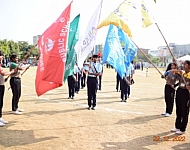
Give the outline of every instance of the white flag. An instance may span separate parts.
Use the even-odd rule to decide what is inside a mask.
[[[92,50],[95,44],[96,38],[97,29],[99,22],[101,11],[102,5],[102,1],[104,0],[101,0],[101,1],[93,15],[90,20],[86,29],[85,33],[83,37],[79,39],[80,40],[76,43],[75,50],[77,54],[78,67],[81,68],[83,67],[83,63],[88,55]]]

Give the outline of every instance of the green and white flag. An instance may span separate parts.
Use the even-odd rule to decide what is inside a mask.
[[[68,46],[66,60],[65,68],[64,77],[64,83],[67,80],[68,76],[72,75],[74,70],[74,67],[76,59],[76,53],[74,48],[79,38],[79,30],[78,23],[79,25],[80,14],[77,16],[76,16],[70,24],[69,36],[68,37]]]

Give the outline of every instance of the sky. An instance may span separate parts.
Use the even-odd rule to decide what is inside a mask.
[[[17,41],[26,41],[32,44],[33,42],[33,36],[40,35],[57,19],[67,6],[71,0],[0,0],[0,40],[5,39]],[[144,0],[147,4],[150,11],[152,15],[155,19],[164,35],[168,43],[186,44],[190,44],[190,0],[157,0],[157,3],[155,5],[154,0]],[[84,34],[87,24],[98,5],[101,0],[73,0],[71,11],[71,20],[80,13],[81,14],[80,25],[80,37]],[[133,40],[139,47],[144,48],[155,49],[159,46],[164,46],[166,45],[164,41],[155,24],[154,24],[144,29]],[[100,22],[102,21],[125,0],[103,0],[103,4],[101,13]],[[108,27],[103,27],[100,29],[98,29],[97,35],[96,44],[104,44],[107,35]]]

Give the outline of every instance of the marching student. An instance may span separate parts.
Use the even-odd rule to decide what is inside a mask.
[[[81,75],[81,71],[79,67],[78,66],[77,62],[76,61],[75,67],[76,73],[78,77],[78,79],[76,83],[75,89],[75,93],[77,93],[77,95],[80,90],[80,85]]]
[[[170,63],[167,69],[167,70],[162,78],[166,78],[165,93],[165,99],[166,107],[166,111],[163,113],[161,114],[165,116],[165,117],[169,117],[172,114],[174,102],[175,90],[175,86],[177,85],[175,85],[177,78],[178,80],[178,75],[170,71],[170,70],[175,69],[176,69],[177,66],[176,63]]]
[[[133,85],[134,80],[133,79],[134,71],[133,62],[132,60],[128,68],[129,72],[130,79],[129,77],[130,81],[129,79],[130,83],[132,83]],[[131,93],[131,90],[129,85],[128,88],[127,93],[128,99]]]
[[[189,105],[190,99],[189,95],[190,85],[190,61],[188,60],[187,59],[184,63],[184,70],[183,72],[178,70],[172,70],[170,71],[176,73],[180,74],[181,78],[179,80],[179,86],[176,92],[176,115],[175,128],[170,131],[175,132],[180,135],[185,133],[188,122],[189,114]],[[186,84],[184,83],[186,82]],[[185,82],[184,81],[185,79]]]
[[[99,87],[98,87],[100,91],[102,87],[102,79],[103,71],[103,67],[101,63],[101,58],[102,57],[98,56],[98,61],[99,67],[101,71],[101,73],[99,75],[99,81],[98,79],[99,83]]]
[[[78,84],[78,75],[77,71],[78,69],[76,65],[75,64],[73,74],[67,77],[69,78],[67,79],[69,91],[69,95],[68,99],[74,99],[75,93],[75,89]]]
[[[120,91],[121,91],[121,80],[122,80],[118,73],[117,72],[116,79],[116,88],[117,92]]]
[[[18,115],[23,114],[21,113],[25,110],[18,108],[18,105],[21,94],[21,72],[19,71],[24,70],[29,68],[27,67],[22,67],[18,66],[18,56],[16,54],[12,54],[14,55],[11,55],[10,60],[11,61],[10,66],[10,71],[13,69],[15,69],[15,72],[9,76],[11,76],[10,82],[10,86],[12,91],[13,96],[12,97],[12,113]]]
[[[97,85],[98,85],[97,78],[101,72],[101,68],[99,66],[97,62],[97,59],[98,55],[93,55],[92,57],[92,61],[94,62],[90,62],[89,69],[88,77],[87,82],[87,86],[88,102],[88,106],[89,106],[88,108],[90,111],[91,107],[92,105],[92,110],[95,110],[96,105],[96,101]],[[93,104],[92,102],[91,100],[93,100]]]
[[[1,50],[0,52],[0,127],[1,127],[8,123],[8,122],[3,119],[2,116],[3,101],[5,88],[4,83],[5,81],[4,76],[10,75],[10,74],[14,73],[14,69],[10,72],[4,72],[1,66],[1,62],[2,62],[4,56]]]
[[[81,70],[82,74],[81,75],[81,89],[83,89],[86,85],[86,76],[88,72],[89,68],[89,64],[88,64],[84,62],[83,67]]]
[[[128,94],[128,92],[130,84],[131,78],[130,74],[131,70],[129,66],[126,70],[126,71],[125,75],[123,79],[122,78],[120,84],[121,82],[121,102],[127,102]]]

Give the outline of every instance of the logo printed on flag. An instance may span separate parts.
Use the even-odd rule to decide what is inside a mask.
[[[122,31],[120,27],[118,27],[118,34],[121,46],[124,52],[125,58],[125,66],[128,67],[133,59],[137,52],[137,48],[136,47],[130,38],[129,38],[127,34]]]
[[[101,0],[101,1],[94,13],[89,22],[86,29],[84,36],[81,38],[80,38],[75,47],[75,50],[77,54],[78,67],[81,68],[82,68],[84,60],[85,60],[88,55],[92,50],[95,44],[97,29],[99,22],[101,11],[102,5],[102,1],[104,0]]]
[[[49,53],[53,48],[55,41],[51,41],[53,40],[47,38],[46,46],[45,51],[46,49],[46,53]]]
[[[122,2],[116,10],[110,13],[110,15],[104,20],[101,23],[98,27],[98,29],[104,26],[106,26],[112,24],[116,26],[119,26],[123,31],[129,35],[129,37],[132,37],[140,32],[142,28],[142,22],[141,5],[141,0],[124,0],[126,1]]]
[[[69,26],[70,14],[71,2],[54,23],[47,29],[46,30],[39,39],[38,41],[38,45],[40,56],[37,70],[35,83],[36,91],[37,95],[39,96],[52,89],[62,86],[63,77],[64,69],[66,58],[66,51],[67,35]]]
[[[107,36],[104,48],[103,54],[103,58],[102,63],[108,62],[112,67],[114,67],[116,71],[117,71],[121,78],[123,78],[125,74],[126,70],[124,62],[124,53],[120,44],[118,33],[118,28],[115,26],[111,24],[110,25]]]
[[[80,14],[77,16],[76,16],[70,24],[70,29],[68,39],[67,58],[65,66],[64,79],[64,83],[67,80],[68,76],[72,75],[74,70],[74,67],[76,59],[76,53],[74,49],[74,47],[76,44],[79,38],[79,26],[78,26],[80,18]]]

